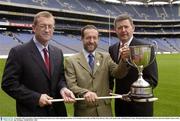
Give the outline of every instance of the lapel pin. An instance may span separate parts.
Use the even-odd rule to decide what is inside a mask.
[[[100,62],[98,60],[96,64],[98,66],[100,66]]]

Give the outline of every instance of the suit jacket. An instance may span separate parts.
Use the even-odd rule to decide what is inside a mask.
[[[119,99],[116,99],[115,102],[115,110],[116,116],[152,116],[153,114],[153,103],[145,103],[127,102],[123,101]],[[115,86],[115,93],[120,94],[125,94],[129,92],[131,87],[132,83],[136,81],[138,77],[138,73],[137,69],[131,66],[128,73],[124,78],[115,80],[116,85]],[[143,77],[154,89],[157,85],[158,81],[158,71],[157,66],[156,59],[155,59],[152,64],[147,67],[143,70]],[[109,52],[113,60],[117,63],[118,63],[118,53],[120,44],[119,42],[109,47]],[[133,39],[129,46],[139,45],[143,45],[148,43],[143,43],[134,38]],[[111,89],[113,86],[113,78],[111,78],[110,85]],[[151,59],[154,57],[154,52],[150,53],[152,54]]]
[[[50,58],[51,72],[50,77],[49,75],[46,68],[42,57],[33,40],[31,40],[31,41],[25,44],[17,46],[11,49],[6,63],[2,80],[2,88],[5,92],[16,100],[16,107],[17,115],[20,116],[66,116],[66,110],[64,104],[65,103],[55,103],[54,102],[52,106],[47,106],[43,107],[43,108],[38,105],[41,94],[47,94],[53,97],[54,98],[61,98],[60,93],[61,88],[65,87],[66,86],[64,74],[63,58],[63,54],[61,50],[53,46],[49,45],[49,54]]]
[[[95,63],[93,73],[91,70],[83,53],[82,51],[81,53],[77,54],[66,59],[65,64],[65,75],[67,82],[68,86],[74,93],[77,97],[82,97],[88,90],[92,91],[96,93],[98,97],[101,96],[108,96],[109,94],[109,76],[112,75],[121,78],[126,75],[127,70],[123,69],[126,64],[122,63],[120,63],[118,67],[113,61],[108,53],[104,53],[96,52],[95,57]],[[105,100],[99,100],[94,104],[89,104],[84,101],[78,101],[74,104],[75,112],[74,116],[112,116],[111,106],[111,102],[110,98]]]

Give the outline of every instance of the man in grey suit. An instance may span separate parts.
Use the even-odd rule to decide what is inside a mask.
[[[96,27],[92,25],[88,25],[84,27],[83,27],[81,31],[81,38],[83,45],[83,51],[70,57],[66,59],[65,68],[65,75],[69,89],[72,90],[76,97],[84,97],[86,101],[78,101],[74,105],[74,115],[77,116],[112,116],[111,101],[110,99],[102,100],[97,100],[97,97],[104,96],[109,96],[109,75],[114,76],[118,78],[121,78],[126,75],[127,70],[128,69],[124,67],[128,65],[122,61],[120,61],[119,65],[115,64],[112,60],[109,54],[110,53],[101,52],[97,52],[96,49],[98,45],[99,37],[99,33]]]
[[[131,17],[125,14],[124,16],[124,14],[117,17],[116,18],[114,22],[114,25],[116,33],[119,39],[119,42],[109,47],[109,52],[113,60],[117,63],[119,63],[120,58],[127,58],[128,56],[128,52],[127,50],[128,46],[143,45],[148,45],[146,44],[148,43],[137,40],[133,35],[135,28],[133,21]],[[115,99],[115,115],[118,116],[153,116],[153,102],[143,102],[145,103],[139,102],[141,103],[135,102],[129,102],[118,99]],[[129,66],[128,74],[123,78],[115,80],[115,93],[120,94],[125,94],[129,92],[131,87],[132,83],[136,81],[138,77],[138,72],[136,68]],[[157,66],[156,59],[155,59],[152,64],[145,68],[143,72],[143,77],[154,89],[157,85],[158,81],[158,71]],[[154,57],[154,52],[152,52],[152,57]],[[112,90],[113,84],[113,83],[110,86]],[[113,82],[113,78],[111,78],[111,82]]]
[[[67,116],[65,106],[63,102],[59,103],[51,103],[50,99],[57,98],[63,98],[67,102],[74,102],[74,95],[70,90],[66,88],[66,84],[64,75],[63,54],[61,50],[49,44],[49,42],[53,35],[55,22],[54,18],[52,14],[46,11],[42,11],[35,15],[33,25],[33,31],[35,35],[28,43],[14,47],[10,51],[6,64],[2,80],[2,88],[5,92],[16,100],[16,106],[17,116]]]

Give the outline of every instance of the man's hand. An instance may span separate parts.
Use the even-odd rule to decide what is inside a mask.
[[[63,98],[65,103],[74,103],[75,101],[75,97],[73,93],[73,92],[68,89],[64,87],[64,88],[61,89],[60,93]]]
[[[85,93],[84,96],[85,100],[90,103],[92,103],[96,102],[97,97],[96,93],[89,91]]]
[[[130,51],[129,47],[125,44],[122,48],[119,49],[120,52],[119,52],[122,60],[125,61],[127,61],[125,60],[129,58]]]
[[[46,94],[41,94],[41,96],[39,100],[39,106],[42,107],[46,106],[47,105],[51,105],[52,104],[51,101],[48,100],[54,99]]]

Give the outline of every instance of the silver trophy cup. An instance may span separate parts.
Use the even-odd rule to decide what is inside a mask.
[[[140,99],[153,98],[153,90],[149,83],[143,79],[143,69],[149,65],[154,61],[155,58],[155,54],[152,58],[152,52],[154,48],[154,46],[152,45],[139,45],[137,46],[130,46],[130,60],[129,58],[128,63],[132,66],[133,66],[137,68],[139,77],[138,78],[131,86],[130,91],[130,96],[135,99]]]

